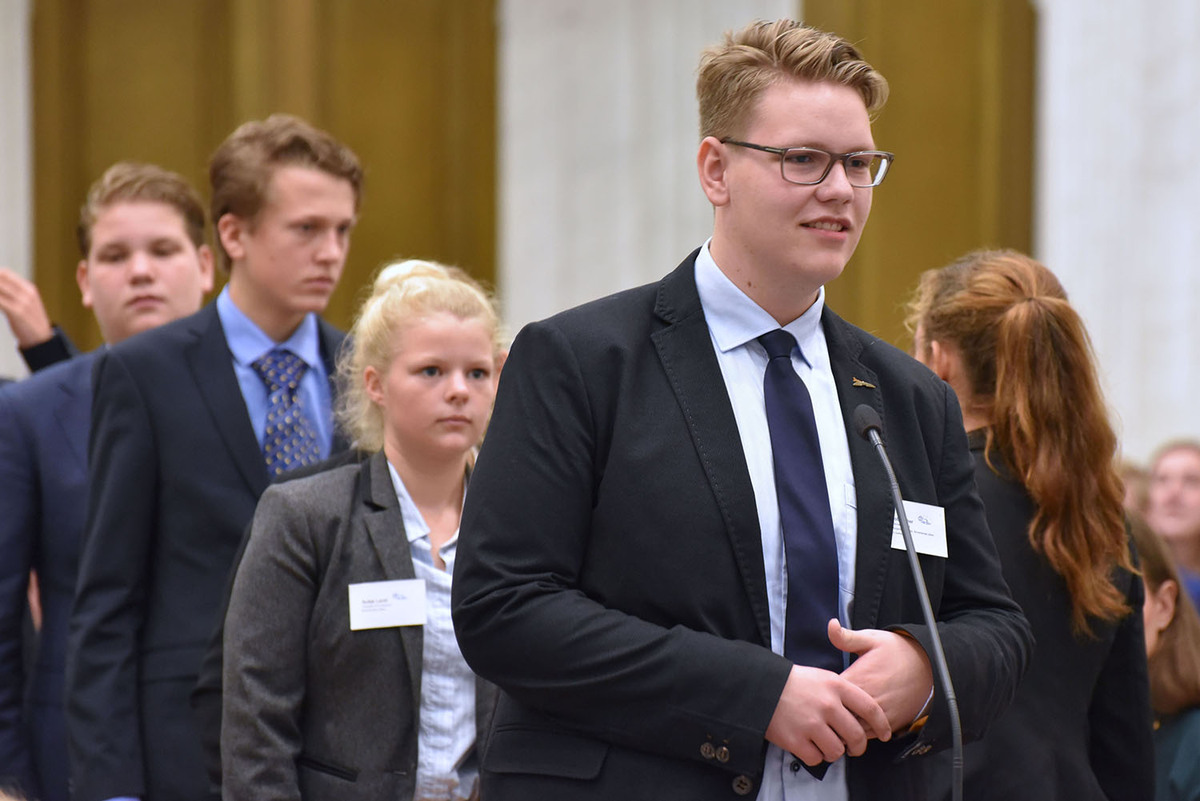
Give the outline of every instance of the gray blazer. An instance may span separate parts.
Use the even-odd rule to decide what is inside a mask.
[[[225,627],[223,716],[221,742],[224,799],[411,799],[417,763],[423,636],[422,626],[349,631],[349,583],[415,578],[401,511],[382,452],[365,461],[270,487],[262,496],[243,559],[235,577]],[[479,680],[476,695],[478,742],[484,743],[495,701],[495,688]]]

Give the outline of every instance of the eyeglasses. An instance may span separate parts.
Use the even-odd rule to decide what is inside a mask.
[[[819,185],[829,174],[834,163],[840,161],[851,186],[865,188],[878,186],[886,176],[894,157],[893,153],[882,151],[860,151],[838,154],[811,147],[778,148],[723,138],[722,143],[779,155],[781,174],[784,180],[799,185]]]

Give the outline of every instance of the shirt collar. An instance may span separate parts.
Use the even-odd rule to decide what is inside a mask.
[[[705,317],[716,346],[723,353],[744,345],[765,333],[781,328],[779,323],[732,282],[713,260],[709,248],[710,239],[702,247],[695,261],[695,279]],[[820,324],[826,290],[821,286],[816,300],[802,315],[782,327],[794,336],[810,366],[816,366],[808,355],[822,352],[805,346],[822,335]]]
[[[310,368],[321,363],[319,335],[316,317],[313,313],[307,314],[292,335],[284,342],[276,343],[255,324],[229,297],[229,290],[227,285],[218,296],[216,303],[217,311],[231,352],[236,362],[241,365],[249,365],[268,352],[277,348],[289,350],[301,358]]]

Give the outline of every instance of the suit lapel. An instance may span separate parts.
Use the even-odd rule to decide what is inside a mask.
[[[885,471],[873,446],[853,429],[853,411],[859,404],[868,404],[884,417],[883,403],[877,375],[859,360],[862,348],[849,325],[826,306],[822,318],[835,382],[848,439],[857,497],[857,545],[854,604],[851,623],[854,628],[872,627],[877,619],[886,577],[894,513],[894,508]]]
[[[207,407],[220,437],[229,451],[239,471],[256,497],[260,496],[270,481],[263,456],[251,424],[243,396],[233,368],[232,356],[213,302],[193,318],[195,325],[193,329],[196,339],[185,351],[185,357],[199,395]]]
[[[95,361],[95,352],[74,358],[70,369],[65,371],[57,384],[54,402],[54,415],[57,420],[67,448],[74,456],[77,464],[86,475],[87,468],[87,449],[90,426],[91,400],[91,376]]]
[[[384,453],[380,451],[372,456],[364,465],[362,473],[362,496],[364,500],[363,520],[372,545],[381,564],[387,580],[400,580],[416,578],[401,512]],[[421,671],[423,652],[423,626],[401,626],[399,630],[410,675],[413,679],[412,686],[414,708],[419,708]]]
[[[668,325],[651,335],[659,356],[690,430],[693,443],[721,512],[762,642],[769,647],[771,641],[769,609],[757,509],[737,425],[694,283],[694,253],[660,283],[655,312]]]

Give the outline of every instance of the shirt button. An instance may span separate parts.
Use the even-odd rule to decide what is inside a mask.
[[[790,769],[794,774],[800,771],[802,767],[802,763],[797,759],[793,759],[790,764]]]

